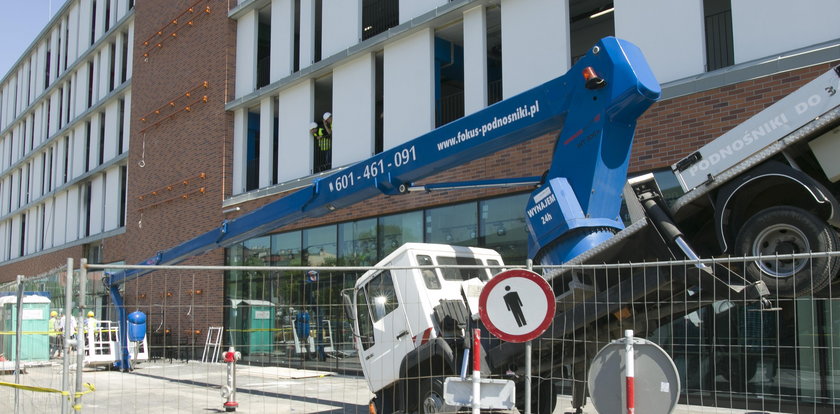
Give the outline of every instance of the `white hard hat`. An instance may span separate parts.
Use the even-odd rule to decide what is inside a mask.
[[[331,117],[331,113],[329,112],[325,112],[323,115],[323,120],[326,120]]]
[[[314,129],[318,128],[318,124],[314,122],[313,122],[311,123],[310,124],[310,129]]]

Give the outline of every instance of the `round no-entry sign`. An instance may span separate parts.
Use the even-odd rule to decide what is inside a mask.
[[[479,313],[482,321],[489,332],[500,339],[510,342],[526,342],[534,339],[541,335],[550,325],[556,310],[555,299],[551,288],[547,281],[539,275],[527,270],[516,269],[500,273],[492,278],[483,288],[479,298]]]

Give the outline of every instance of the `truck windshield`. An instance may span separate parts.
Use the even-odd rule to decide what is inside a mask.
[[[444,280],[451,281],[462,281],[474,278],[478,278],[483,281],[487,281],[488,277],[486,269],[476,268],[442,268],[442,273]],[[469,257],[451,257],[439,256],[436,258],[439,265],[477,266],[479,266],[483,264],[480,259]]]

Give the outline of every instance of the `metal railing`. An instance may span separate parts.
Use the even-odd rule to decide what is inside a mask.
[[[627,328],[662,347],[674,361],[680,380],[680,412],[705,412],[703,407],[780,412],[840,410],[840,324],[840,281],[796,298],[769,297],[772,307],[732,287],[748,284],[740,275],[742,269],[754,261],[800,261],[807,264],[798,277],[809,284],[810,262],[821,257],[840,262],[840,252],[761,257],[531,267],[534,271],[549,276],[556,296],[557,313],[547,333],[534,342],[532,356],[536,384],[551,384],[534,388],[533,401],[547,401],[540,396],[557,391],[561,404],[569,404],[585,384],[586,361]],[[352,325],[356,322],[346,318],[339,292],[352,286],[365,271],[437,270],[456,269],[455,274],[473,274],[477,271],[499,272],[499,267],[469,266],[372,267],[160,266],[84,265],[85,271],[152,268],[157,282],[145,292],[133,285],[124,293],[131,309],[146,312],[149,361],[138,364],[134,375],[75,369],[70,366],[80,355],[69,347],[66,360],[32,358],[21,362],[28,374],[14,381],[38,388],[85,392],[76,384],[93,383],[98,392],[76,399],[86,412],[107,406],[118,390],[131,389],[139,396],[171,393],[162,407],[214,406],[212,399],[194,401],[188,394],[198,388],[217,394],[221,364],[204,363],[207,331],[223,320],[222,349],[233,346],[244,354],[241,366],[245,380],[239,382],[242,404],[290,410],[290,404],[307,403],[296,411],[319,412],[307,393],[318,392],[318,400],[338,404],[345,411],[367,412],[365,405],[371,395],[364,380]],[[0,285],[0,292],[49,291],[53,302],[44,309],[68,312],[85,309],[62,286],[93,291],[69,280],[63,268],[49,274]],[[0,386],[0,400],[13,401],[12,392],[18,392],[21,412],[54,412],[69,399],[60,395]],[[0,352],[5,352],[11,339],[22,340],[23,349],[50,335],[49,331],[30,330],[25,323],[20,334],[5,324],[0,329]],[[221,271],[228,275],[226,297],[200,297],[209,294],[201,276]],[[410,378],[419,393],[423,380],[438,378],[431,372],[414,372]],[[292,387],[281,392],[267,392],[277,387],[279,371]],[[0,321],[7,321],[11,303],[0,306]],[[319,381],[340,385],[336,388],[315,386]],[[148,412],[148,406],[136,405],[135,412]],[[70,383],[70,374],[80,373],[75,385]],[[314,280],[306,273],[309,269],[319,272]],[[101,315],[113,314],[107,309],[95,308]],[[24,304],[24,318],[34,316]],[[507,378],[515,378],[519,371],[513,369]],[[511,367],[522,361],[511,357]],[[700,265],[715,272],[711,277]],[[528,267],[507,265],[506,269]]]

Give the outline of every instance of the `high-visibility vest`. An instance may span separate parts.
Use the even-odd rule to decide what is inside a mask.
[[[313,137],[316,141],[316,143],[321,151],[327,151],[331,149],[331,138],[327,135],[324,134],[324,129],[319,127],[316,131],[312,133]]]

